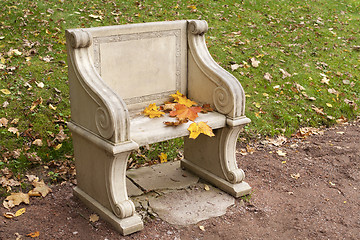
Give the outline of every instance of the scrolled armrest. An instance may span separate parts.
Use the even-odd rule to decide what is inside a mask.
[[[231,74],[225,70],[215,62],[208,51],[205,41],[204,34],[207,30],[207,25],[206,21],[200,20],[193,20],[188,22],[188,42],[189,48],[188,52],[189,70],[188,91],[189,97],[213,104],[218,112],[226,115],[229,120],[229,125],[233,125],[244,121],[238,121],[236,120],[245,118],[244,114],[245,106],[245,93],[239,81]],[[199,91],[204,91],[204,87],[207,93],[199,93]],[[203,86],[202,90],[196,90],[202,87]]]
[[[130,140],[130,128],[129,115],[127,107],[123,100],[107,86],[93,65],[91,50],[92,38],[90,33],[80,29],[66,30],[68,59],[70,95],[72,118],[72,122],[109,141],[116,143],[124,142]]]

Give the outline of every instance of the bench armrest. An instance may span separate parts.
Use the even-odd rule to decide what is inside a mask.
[[[207,21],[197,20],[188,21],[188,94],[189,98],[199,102],[209,103],[213,105],[217,111],[227,116],[227,124],[231,126],[241,125],[250,122],[250,119],[246,118],[244,114],[245,110],[245,93],[239,81],[231,74],[218,65],[211,56],[206,46],[204,35],[208,29]]]
[[[129,141],[129,132],[130,126],[128,110],[123,100],[106,85],[99,74],[94,67],[92,59],[92,37],[90,33],[82,29],[66,30],[66,34],[68,57],[70,95],[72,118],[72,123],[106,139],[114,143]]]

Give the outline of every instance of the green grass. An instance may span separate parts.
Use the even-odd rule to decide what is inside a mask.
[[[63,0],[22,1],[18,2],[3,0],[0,9],[0,57],[2,66],[0,88],[10,90],[10,95],[0,93],[0,116],[9,120],[8,127],[0,127],[0,147],[1,159],[0,168],[9,167],[12,171],[20,173],[38,163],[31,163],[25,153],[37,152],[43,163],[56,159],[65,159],[65,155],[72,155],[71,138],[61,142],[55,139],[62,127],[66,135],[70,135],[65,123],[70,119],[70,115],[64,30],[68,28],[75,28],[182,19],[200,19],[207,20],[210,28],[205,37],[211,54],[222,67],[231,72],[242,84],[247,95],[246,114],[252,121],[245,129],[245,133],[248,137],[284,134],[289,136],[302,126],[328,126],[334,124],[341,117],[352,119],[359,114],[360,80],[360,53],[352,47],[360,45],[359,23],[360,2],[355,0],[268,1],[264,0],[242,1],[121,1],[69,1]],[[171,159],[177,157],[177,147],[181,146],[183,140],[179,139],[163,145],[153,145],[142,151],[147,159],[155,159],[161,151],[166,151]],[[244,61],[250,67],[231,70],[231,65],[236,63],[241,65]],[[251,66],[249,61],[253,56],[261,62],[257,68]],[[292,77],[282,78],[280,68],[290,73]],[[314,112],[312,105],[323,110],[324,116]],[[36,139],[42,139],[43,146],[37,146],[31,143]],[[19,56],[8,54],[11,49],[16,49],[21,52]],[[19,136],[8,131],[9,127],[17,127]],[[42,104],[31,109],[32,104],[41,97]],[[324,73],[329,80],[329,85],[320,82]],[[272,77],[271,83],[263,78],[265,73],[269,73]],[[295,84],[301,85],[306,90],[298,91]],[[20,156],[13,155],[13,151],[19,149]],[[335,89],[337,94],[328,93],[328,89]],[[315,101],[308,100],[305,95],[316,98]],[[142,157],[134,153],[134,157],[140,161]],[[38,83],[44,83],[44,88],[38,87]],[[11,123],[14,119],[18,119],[18,124]],[[2,107],[7,101],[8,107]],[[53,59],[46,63],[45,59]]]

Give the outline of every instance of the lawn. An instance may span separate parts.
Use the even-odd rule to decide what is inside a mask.
[[[359,115],[360,93],[360,2],[353,0],[328,1],[324,0],[292,1],[268,1],[264,0],[240,1],[125,1],[70,1],[66,0],[18,1],[2,0],[0,18],[0,136],[0,176],[11,177],[21,179],[26,170],[38,166],[48,167],[48,174],[52,179],[67,178],[50,166],[59,166],[73,161],[71,135],[65,123],[70,119],[70,108],[67,75],[66,50],[64,33],[65,29],[158,21],[186,19],[202,19],[207,21],[210,28],[206,36],[207,45],[212,56],[218,64],[233,74],[242,84],[246,93],[246,115],[253,121],[244,129],[243,138],[251,139],[262,138],[266,136],[283,135],[289,136],[302,127],[310,126],[314,127],[327,126],[350,120]],[[178,139],[161,145],[153,145],[133,154],[133,158],[142,161],[156,160],[161,151],[169,153],[169,159],[175,159],[178,154],[177,148],[181,146],[182,140]]]

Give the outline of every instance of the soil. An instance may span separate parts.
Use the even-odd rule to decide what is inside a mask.
[[[311,131],[316,134],[303,138],[295,137],[288,139],[286,143],[276,146],[268,141],[260,141],[250,144],[239,144],[237,156],[239,165],[246,173],[246,180],[253,188],[252,194],[247,198],[237,199],[235,205],[229,208],[225,215],[203,221],[197,224],[182,228],[176,228],[158,218],[148,219],[145,223],[145,228],[140,232],[124,237],[115,232],[111,226],[102,220],[90,223],[89,218],[93,212],[85,207],[81,202],[72,195],[72,189],[73,185],[69,182],[52,186],[53,192],[44,198],[32,198],[30,205],[23,205],[11,210],[15,211],[25,206],[27,211],[22,215],[13,219],[0,218],[0,239],[16,239],[20,234],[25,239],[31,239],[27,234],[38,231],[40,235],[37,239],[152,239],[264,239],[360,239],[360,120],[327,129],[322,132]],[[8,210],[0,208],[1,217]],[[247,147],[247,151],[241,150]]]

